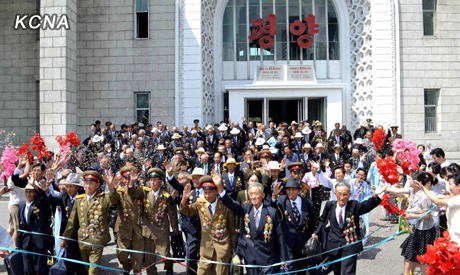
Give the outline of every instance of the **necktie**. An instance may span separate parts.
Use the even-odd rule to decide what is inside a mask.
[[[300,222],[300,214],[296,206],[296,203],[294,202],[292,202],[292,205],[294,217],[296,221],[296,224],[299,224]]]
[[[198,198],[200,194],[199,190],[197,190],[196,193],[196,197]]]
[[[255,221],[256,229],[258,229],[259,221],[259,216],[258,214],[260,210],[256,210],[258,211],[255,211],[254,217]]]
[[[209,210],[211,214],[211,216],[213,216],[212,207],[211,203],[208,207]]]
[[[343,211],[344,210],[340,209],[339,218],[339,224],[341,228],[343,227],[344,223],[342,215]]]
[[[229,178],[232,189],[233,187],[233,176],[230,176]]]
[[[207,175],[208,171],[207,167],[209,166],[206,164],[204,166],[204,174]]]
[[[30,206],[31,205],[27,205],[25,211],[25,219],[27,224],[29,224],[28,218],[28,214]]]

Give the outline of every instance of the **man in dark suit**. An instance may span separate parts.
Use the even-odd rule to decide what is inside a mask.
[[[76,197],[79,193],[80,186],[81,188],[84,185],[80,182],[79,175],[75,173],[70,173],[66,178],[64,182],[65,186],[66,192],[60,193],[56,199],[56,205],[61,207],[61,220],[60,237],[64,234],[71,212],[75,202]],[[67,243],[66,252],[67,252],[66,257],[72,259],[81,261],[81,255],[79,247],[78,242],[74,241],[70,241]],[[65,261],[65,263],[67,274],[75,274],[82,275],[87,274],[83,265],[73,263],[69,261]],[[78,231],[75,231],[71,238],[77,241],[78,237]]]
[[[128,143],[127,142],[126,140],[122,138],[122,136],[120,132],[116,132],[115,135],[115,139],[112,140],[112,147],[117,153],[118,156],[123,150],[122,148],[124,144]]]
[[[304,139],[304,137],[301,132],[296,132],[294,137],[294,141],[292,141],[291,146],[293,149],[294,153],[298,154],[299,155],[302,151],[303,146],[306,142]]]
[[[274,186],[272,196],[272,207],[279,208],[285,216],[282,223],[286,242],[288,249],[292,254],[292,259],[297,259],[305,257],[301,252],[303,247],[315,229],[314,227],[316,223],[312,202],[299,196],[301,189],[300,183],[298,180],[291,178],[286,183],[285,188],[286,195],[278,196],[281,190],[281,181]],[[296,270],[301,270],[307,268],[311,261],[303,260],[305,261],[298,261],[293,263],[293,268]],[[304,270],[303,272],[297,272],[297,274],[307,274]]]
[[[219,143],[219,140],[213,129],[211,125],[210,125],[205,129],[208,131],[208,135],[206,136],[205,143],[206,150],[212,154],[213,153],[216,151],[217,151],[217,147]]]
[[[244,175],[242,171],[237,171],[236,168],[239,163],[236,162],[234,158],[228,158],[224,166],[227,170],[226,172],[222,174],[222,179],[223,185],[226,190],[227,194],[233,199],[235,200],[237,199],[237,195],[239,191],[245,189],[244,184]]]
[[[336,144],[333,149],[334,149],[334,152],[329,155],[330,164],[332,171],[337,166],[343,166],[345,157],[343,155],[341,151],[341,146],[337,144]]]
[[[241,225],[239,238],[236,253],[250,265],[272,265],[276,263],[288,261],[290,258],[285,242],[280,219],[280,214],[277,209],[263,204],[264,197],[263,186],[259,183],[254,183],[249,187],[248,192],[251,203],[247,203],[243,205],[232,199],[226,192],[223,185],[221,176],[215,173],[213,179],[217,186],[222,203],[237,215],[244,218]],[[256,268],[248,268],[248,275],[271,274],[279,272],[279,266],[274,267]]]
[[[16,243],[19,249],[46,255],[50,244],[50,237],[52,234],[52,230],[50,226],[51,213],[50,202],[49,202],[52,197],[48,197],[45,192],[36,186],[34,177],[29,177],[28,184],[25,188],[26,203],[19,206],[19,229],[21,230],[45,234],[43,235],[34,235],[22,232],[18,232]],[[24,253],[23,255],[23,269],[25,275],[48,274],[47,257],[45,256],[28,254]],[[44,181],[41,181],[42,186],[47,185]]]
[[[327,223],[330,224],[328,231],[326,242],[326,251],[328,251],[355,242],[355,244],[329,253],[331,257],[331,261],[360,252],[364,249],[361,241],[362,237],[359,225],[359,217],[369,212],[378,206],[381,202],[379,195],[384,192],[387,188],[378,188],[374,193],[373,197],[360,203],[355,200],[349,200],[351,193],[351,188],[349,184],[345,183],[338,183],[335,188],[335,194],[338,201],[328,201],[320,218],[319,224],[312,237],[317,239],[319,234],[323,232]],[[352,275],[356,274],[357,255],[337,263],[333,264],[334,275]]]

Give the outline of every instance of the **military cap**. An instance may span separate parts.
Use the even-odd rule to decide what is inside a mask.
[[[247,181],[254,175],[256,175],[258,179],[259,183],[261,180],[261,178],[262,176],[260,172],[256,170],[248,170],[245,174],[244,176],[245,180],[246,181]]]
[[[84,180],[87,181],[92,180],[101,183],[103,182],[103,178],[101,174],[96,171],[90,170],[84,172]]]
[[[181,147],[177,147],[174,149],[174,153],[177,154],[183,154],[183,148]]]
[[[133,172],[132,171],[134,167],[130,166],[127,166],[120,169],[120,174],[124,177],[130,177]]]
[[[150,168],[148,171],[147,175],[149,179],[150,178],[157,177],[161,179],[165,179],[165,175],[164,171],[159,168]]]
[[[301,162],[293,162],[291,163],[287,166],[287,167],[289,171],[298,170],[302,171],[304,168],[304,164]]]
[[[269,157],[272,158],[273,154],[267,149],[263,149],[265,150],[261,150],[258,154],[259,158],[265,157]]]
[[[199,119],[196,119],[192,122],[196,123],[199,123]]]
[[[201,184],[203,189],[217,189],[217,187],[213,181],[212,177],[210,176],[202,176],[200,180],[200,184]]]
[[[294,188],[301,189],[300,182],[298,180],[291,178],[286,182],[285,188]]]

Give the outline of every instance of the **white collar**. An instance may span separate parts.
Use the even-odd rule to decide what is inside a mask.
[[[260,208],[256,208],[254,205],[254,212],[256,212],[260,210],[262,210],[263,206],[263,202],[259,207]]]
[[[229,177],[232,176],[233,177],[234,176],[234,172],[232,173],[228,172]]]
[[[29,203],[26,202],[26,208],[30,207],[32,203],[34,203],[35,200]]]
[[[151,191],[152,193],[155,197],[156,198],[158,198],[160,190],[159,188],[156,192],[152,189]]]
[[[337,201],[336,212],[337,210],[339,214],[341,208],[343,210],[343,214],[345,214],[346,206],[345,204],[343,207],[340,207],[338,202]]]
[[[217,197],[216,199],[213,203],[209,203],[207,200],[207,205],[208,209],[210,204],[211,205],[212,211],[212,215],[214,215],[216,211],[217,201],[218,203]]]
[[[199,197],[203,197],[204,192],[203,192],[202,188],[198,188],[200,189],[196,188],[196,192],[199,192]]]

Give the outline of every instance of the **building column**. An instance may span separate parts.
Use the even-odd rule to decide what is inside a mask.
[[[56,151],[59,146],[55,140],[56,135],[65,135],[69,132],[76,132],[77,119],[76,108],[77,104],[76,87],[77,74],[76,70],[77,24],[77,7],[76,0],[46,0],[41,2],[40,14],[57,14],[58,18],[63,14],[67,15],[69,25],[69,29],[50,30],[52,29],[40,30],[40,133],[49,149]]]

